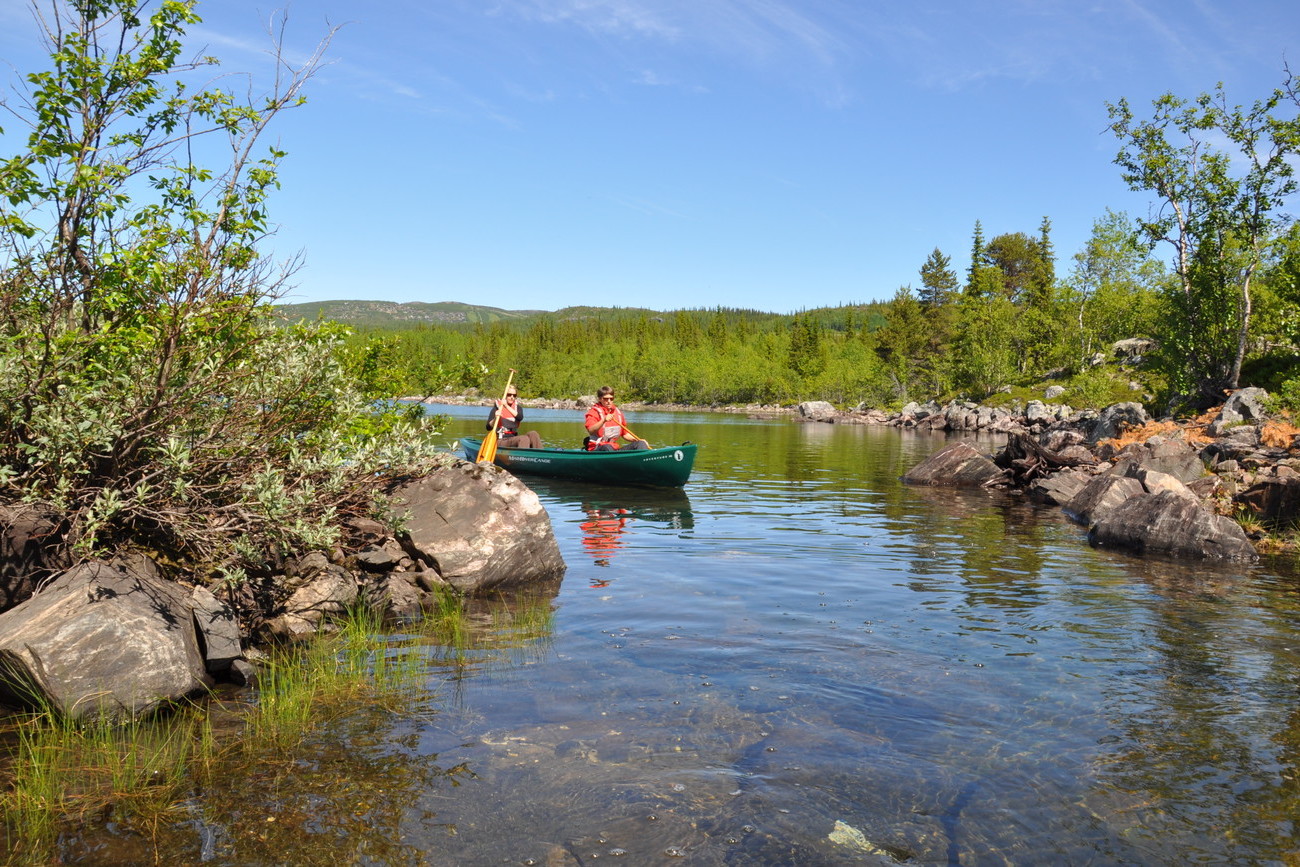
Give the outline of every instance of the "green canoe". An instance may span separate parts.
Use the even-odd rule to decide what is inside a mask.
[[[678,446],[650,449],[601,452],[559,448],[521,449],[498,448],[494,463],[517,474],[528,474],[610,485],[628,485],[670,487],[680,487],[685,484],[691,472],[697,448],[696,444],[684,443]],[[482,442],[480,438],[462,437],[459,442],[467,460],[475,461]]]

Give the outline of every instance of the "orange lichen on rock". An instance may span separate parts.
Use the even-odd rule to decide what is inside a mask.
[[[1289,449],[1295,444],[1296,438],[1300,433],[1300,429],[1288,420],[1269,420],[1260,428],[1260,439],[1264,445],[1272,447]]]
[[[1204,432],[1208,421],[1203,421],[1203,416],[1189,422],[1183,423],[1171,421],[1149,421],[1141,425],[1125,426],[1118,437],[1101,441],[1119,450],[1134,443],[1143,443],[1155,436],[1180,438],[1193,445],[1206,445],[1214,440]],[[1210,420],[1214,418],[1215,412],[1207,413]]]

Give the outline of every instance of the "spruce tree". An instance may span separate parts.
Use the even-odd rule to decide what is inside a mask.
[[[950,260],[937,246],[920,269],[922,288],[920,294],[921,301],[929,308],[936,308],[950,303],[959,285],[957,276],[950,266]]]

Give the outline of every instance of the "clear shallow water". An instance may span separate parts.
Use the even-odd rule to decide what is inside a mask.
[[[1088,549],[1081,530],[1053,510],[1000,495],[903,487],[897,476],[948,440],[879,428],[818,425],[730,416],[638,413],[629,422],[656,445],[691,440],[702,443],[694,476],[683,493],[619,490],[528,479],[547,507],[569,569],[554,605],[553,630],[534,654],[474,671],[456,687],[456,701],[418,726],[419,751],[466,762],[475,779],[448,792],[416,796],[437,822],[405,825],[406,841],[434,863],[588,863],[600,856],[653,864],[683,856],[692,864],[1005,863],[1289,863],[1296,850],[1300,635],[1295,581],[1270,567],[1216,569],[1120,557]],[[577,441],[578,414],[528,412],[548,443]],[[480,431],[484,411],[451,422],[451,435]]]
[[[535,617],[500,624],[493,647],[454,658],[431,646],[427,697],[407,714],[339,720],[322,740],[319,757],[259,788],[258,780],[232,794],[241,808],[207,808],[204,856],[219,863],[357,863],[590,865],[595,863],[723,865],[1296,863],[1300,748],[1300,616],[1296,581],[1272,565],[1224,570],[1119,557],[1087,548],[1082,531],[1053,510],[996,494],[905,488],[896,479],[947,439],[880,428],[799,424],[729,415],[634,413],[629,423],[656,445],[692,440],[701,444],[694,477],[683,492],[600,488],[530,478],[549,514],[569,569],[540,631]],[[581,434],[579,413],[527,411],[528,424],[556,445],[576,444]],[[264,820],[249,804],[275,811],[261,851],[226,845],[212,828]],[[486,410],[456,411],[447,438],[482,432]]]

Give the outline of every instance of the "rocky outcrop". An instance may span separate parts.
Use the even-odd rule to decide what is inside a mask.
[[[1283,527],[1300,519],[1300,457],[1295,456],[1300,436],[1285,447],[1279,446],[1278,428],[1264,416],[1265,395],[1257,389],[1244,389],[1233,395],[1212,423],[1152,423],[1139,404],[1119,404],[1088,416],[1080,414],[1044,424],[1042,408],[1026,415],[1021,421],[1040,426],[1032,438],[1019,421],[1001,452],[988,458],[1007,471],[1010,486],[1043,502],[1060,506],[1072,519],[1088,527],[1091,544],[1141,554],[1207,560],[1249,561],[1258,558],[1250,536],[1227,513],[1246,511],[1263,527]],[[947,453],[937,460],[924,462],[902,478],[905,482],[959,486],[968,485],[967,467],[979,465],[972,451]],[[968,407],[909,405],[900,416],[924,419],[970,418]],[[1144,440],[1124,445],[1114,438],[1145,424]],[[1167,435],[1148,435],[1151,430],[1168,431]],[[952,461],[953,453],[963,454],[961,462]]]
[[[353,517],[342,524],[347,545],[331,552],[313,551],[240,581],[193,587],[162,577],[152,562],[140,555],[124,555],[110,563],[85,563],[65,572],[51,571],[45,539],[56,527],[55,518],[25,507],[0,510],[0,567],[9,578],[0,592],[23,595],[0,618],[0,703],[45,706],[74,719],[96,715],[119,719],[137,717],[226,680],[246,684],[256,675],[245,657],[247,644],[265,641],[295,642],[314,635],[352,607],[363,603],[387,619],[416,617],[434,605],[442,592],[466,596],[519,588],[555,594],[565,569],[548,517],[537,496],[514,476],[493,466],[481,466],[448,456],[441,468],[389,491],[394,506],[406,510],[405,531],[398,533],[374,520]]]
[[[214,681],[206,669],[196,626],[196,609],[190,593],[184,587],[124,566],[94,562],[81,565],[59,576],[33,597],[0,615],[0,696],[9,704],[50,708],[72,720],[98,716],[126,720],[147,714],[163,705],[206,690]]]
[[[1267,414],[1264,405],[1268,393],[1262,388],[1249,387],[1237,390],[1230,395],[1209,428],[1210,435],[1221,436],[1232,428],[1241,425],[1257,425],[1266,420]]]
[[[285,602],[279,612],[266,623],[264,634],[272,638],[291,641],[304,639],[314,634],[325,620],[342,614],[357,600],[359,592],[358,580],[352,572],[338,564],[330,563],[317,553],[304,558],[305,566],[301,564],[296,581],[301,582]]]
[[[814,421],[833,422],[840,414],[832,404],[826,401],[805,401],[796,406],[798,421]]]
[[[1088,435],[1088,442],[1094,445],[1103,440],[1118,437],[1126,427],[1136,427],[1144,424],[1151,419],[1142,405],[1135,402],[1125,402],[1106,407],[1099,414],[1095,423],[1091,425]]]

